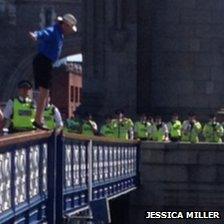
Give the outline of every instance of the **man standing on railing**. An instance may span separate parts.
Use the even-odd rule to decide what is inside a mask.
[[[49,90],[51,85],[52,74],[52,70],[53,64],[60,56],[63,44],[64,35],[68,35],[72,33],[77,31],[77,26],[76,28],[77,21],[75,17],[71,14],[66,14],[62,17],[57,17],[57,23],[53,26],[49,27],[42,30],[33,32],[29,32],[29,35],[32,40],[38,42],[38,53],[35,57],[33,61],[33,69],[36,88],[39,88],[39,95],[37,103],[37,110],[34,123],[33,124],[38,128],[44,130],[48,130],[43,123],[43,115],[45,106],[47,102],[47,98],[49,94]]]
[[[9,127],[9,132],[11,133],[23,131],[27,131],[34,130],[35,128],[32,122],[34,121],[35,113],[35,108],[34,103],[30,97],[31,93],[30,92],[32,88],[32,84],[28,81],[24,80],[18,83],[18,97],[13,98],[8,101],[4,110],[3,113],[4,118],[2,124],[2,128],[7,125],[7,121],[11,121],[11,123]]]

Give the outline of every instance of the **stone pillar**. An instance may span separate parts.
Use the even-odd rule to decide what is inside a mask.
[[[146,1],[148,0],[144,1],[138,1],[138,7],[137,5],[138,15],[138,45],[137,52],[138,58],[137,62],[138,66],[137,65],[138,70],[137,83],[137,111],[140,113],[145,113],[149,111],[150,109],[150,87],[151,65],[151,59],[152,61],[151,54],[152,49],[151,44],[151,32],[152,13],[153,15],[152,8],[152,1]]]
[[[137,47],[137,25],[136,0],[132,0],[128,1],[124,0],[112,0],[104,1],[94,0],[96,1],[84,0],[85,23],[84,25],[86,28],[84,34],[84,59],[83,102],[85,110],[93,112],[97,112],[98,115],[102,115],[106,113],[112,113],[115,109],[122,108],[128,113],[134,113],[136,110],[136,88],[137,66],[136,68],[137,55],[136,51]]]

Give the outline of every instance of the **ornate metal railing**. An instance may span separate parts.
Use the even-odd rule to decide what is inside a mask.
[[[124,142],[98,137],[91,139],[78,135],[72,134],[56,135],[50,132],[30,132],[26,133],[6,136],[0,138],[0,223],[41,223],[45,222],[50,224],[57,223],[62,223],[62,217],[80,210],[84,208],[89,208],[90,201],[96,201],[103,198],[113,198],[136,188],[139,176],[138,171],[138,142]]]
[[[39,132],[38,133],[14,135],[6,137],[2,137],[0,141],[0,223],[22,223],[26,222],[30,223],[35,220],[46,220],[46,211],[48,192],[47,182],[48,178],[48,169],[47,165],[49,145],[50,133]]]

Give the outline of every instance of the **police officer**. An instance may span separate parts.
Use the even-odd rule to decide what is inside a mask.
[[[83,122],[78,111],[73,111],[73,117],[70,118],[66,120],[65,124],[65,128],[64,130],[68,132],[79,134],[83,133],[82,132],[82,126]]]
[[[209,122],[206,124],[205,125],[203,129],[203,136],[205,137],[205,141],[207,142],[211,142],[220,143],[222,142],[223,131],[224,131],[222,126],[218,121],[217,123],[216,116],[213,114],[212,113],[209,117]]]
[[[27,131],[34,130],[35,128],[32,123],[34,121],[35,113],[35,108],[34,103],[30,97],[31,93],[32,85],[29,81],[25,80],[19,82],[17,88],[18,86],[18,97],[9,100],[6,105],[3,112],[4,120],[3,122],[5,127],[7,121],[12,121],[10,122],[9,131],[10,133],[14,132]]]
[[[169,137],[171,141],[176,142],[181,140],[181,128],[182,126],[177,113],[173,113],[171,121],[167,124],[169,132]]]
[[[150,134],[151,136],[153,141],[157,141],[160,142],[164,141],[166,141],[164,142],[169,141],[168,134],[168,128],[166,124],[162,121],[162,117],[159,115],[158,115],[155,117],[155,121],[151,128]]]
[[[84,121],[82,125],[82,134],[86,135],[87,136],[93,136],[97,134],[98,132],[98,128],[96,123],[93,119],[91,114],[89,112],[85,117]]]
[[[133,129],[134,125],[131,119],[124,116],[124,114],[122,110],[119,110],[115,112],[115,119],[112,120],[113,126],[115,130],[115,134],[117,138],[125,140],[132,139],[133,139]]]
[[[181,140],[184,142],[198,143],[199,141],[199,134],[201,133],[202,129],[201,123],[196,120],[196,114],[191,112],[188,115],[188,120],[186,120],[183,122],[182,129],[182,135]]]
[[[100,134],[103,136],[111,138],[116,138],[115,133],[115,129],[112,122],[112,117],[111,115],[107,115],[105,116],[106,120],[106,123],[103,125],[102,126],[100,130]]]
[[[139,121],[135,122],[134,127],[134,133],[135,139],[144,140],[148,140],[149,136],[149,130],[151,126],[151,123],[147,121],[147,116],[144,114],[142,114]]]
[[[49,94],[47,104],[44,110],[44,122],[46,127],[50,130],[57,129],[55,130],[60,131],[63,127],[63,123],[61,115],[59,110],[56,106],[51,103],[51,98]]]

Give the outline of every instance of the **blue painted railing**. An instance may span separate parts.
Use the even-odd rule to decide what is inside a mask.
[[[139,178],[138,167],[138,142],[119,142],[115,140],[112,141],[105,138],[95,137],[91,140],[80,135],[70,134],[59,135],[49,132],[31,132],[27,133],[6,136],[0,138],[0,224],[15,223],[21,224],[30,223],[41,223],[45,222],[50,224],[57,223],[62,223],[62,218],[77,211],[84,209],[88,209],[91,201],[96,201],[103,198],[113,198],[132,190],[137,187]]]
[[[0,138],[0,223],[31,223],[38,220],[42,221],[46,219],[46,211],[48,200],[48,188],[47,183],[49,174],[48,169],[48,152],[51,142],[51,134],[47,133],[35,133],[31,135],[29,134],[14,135]]]

